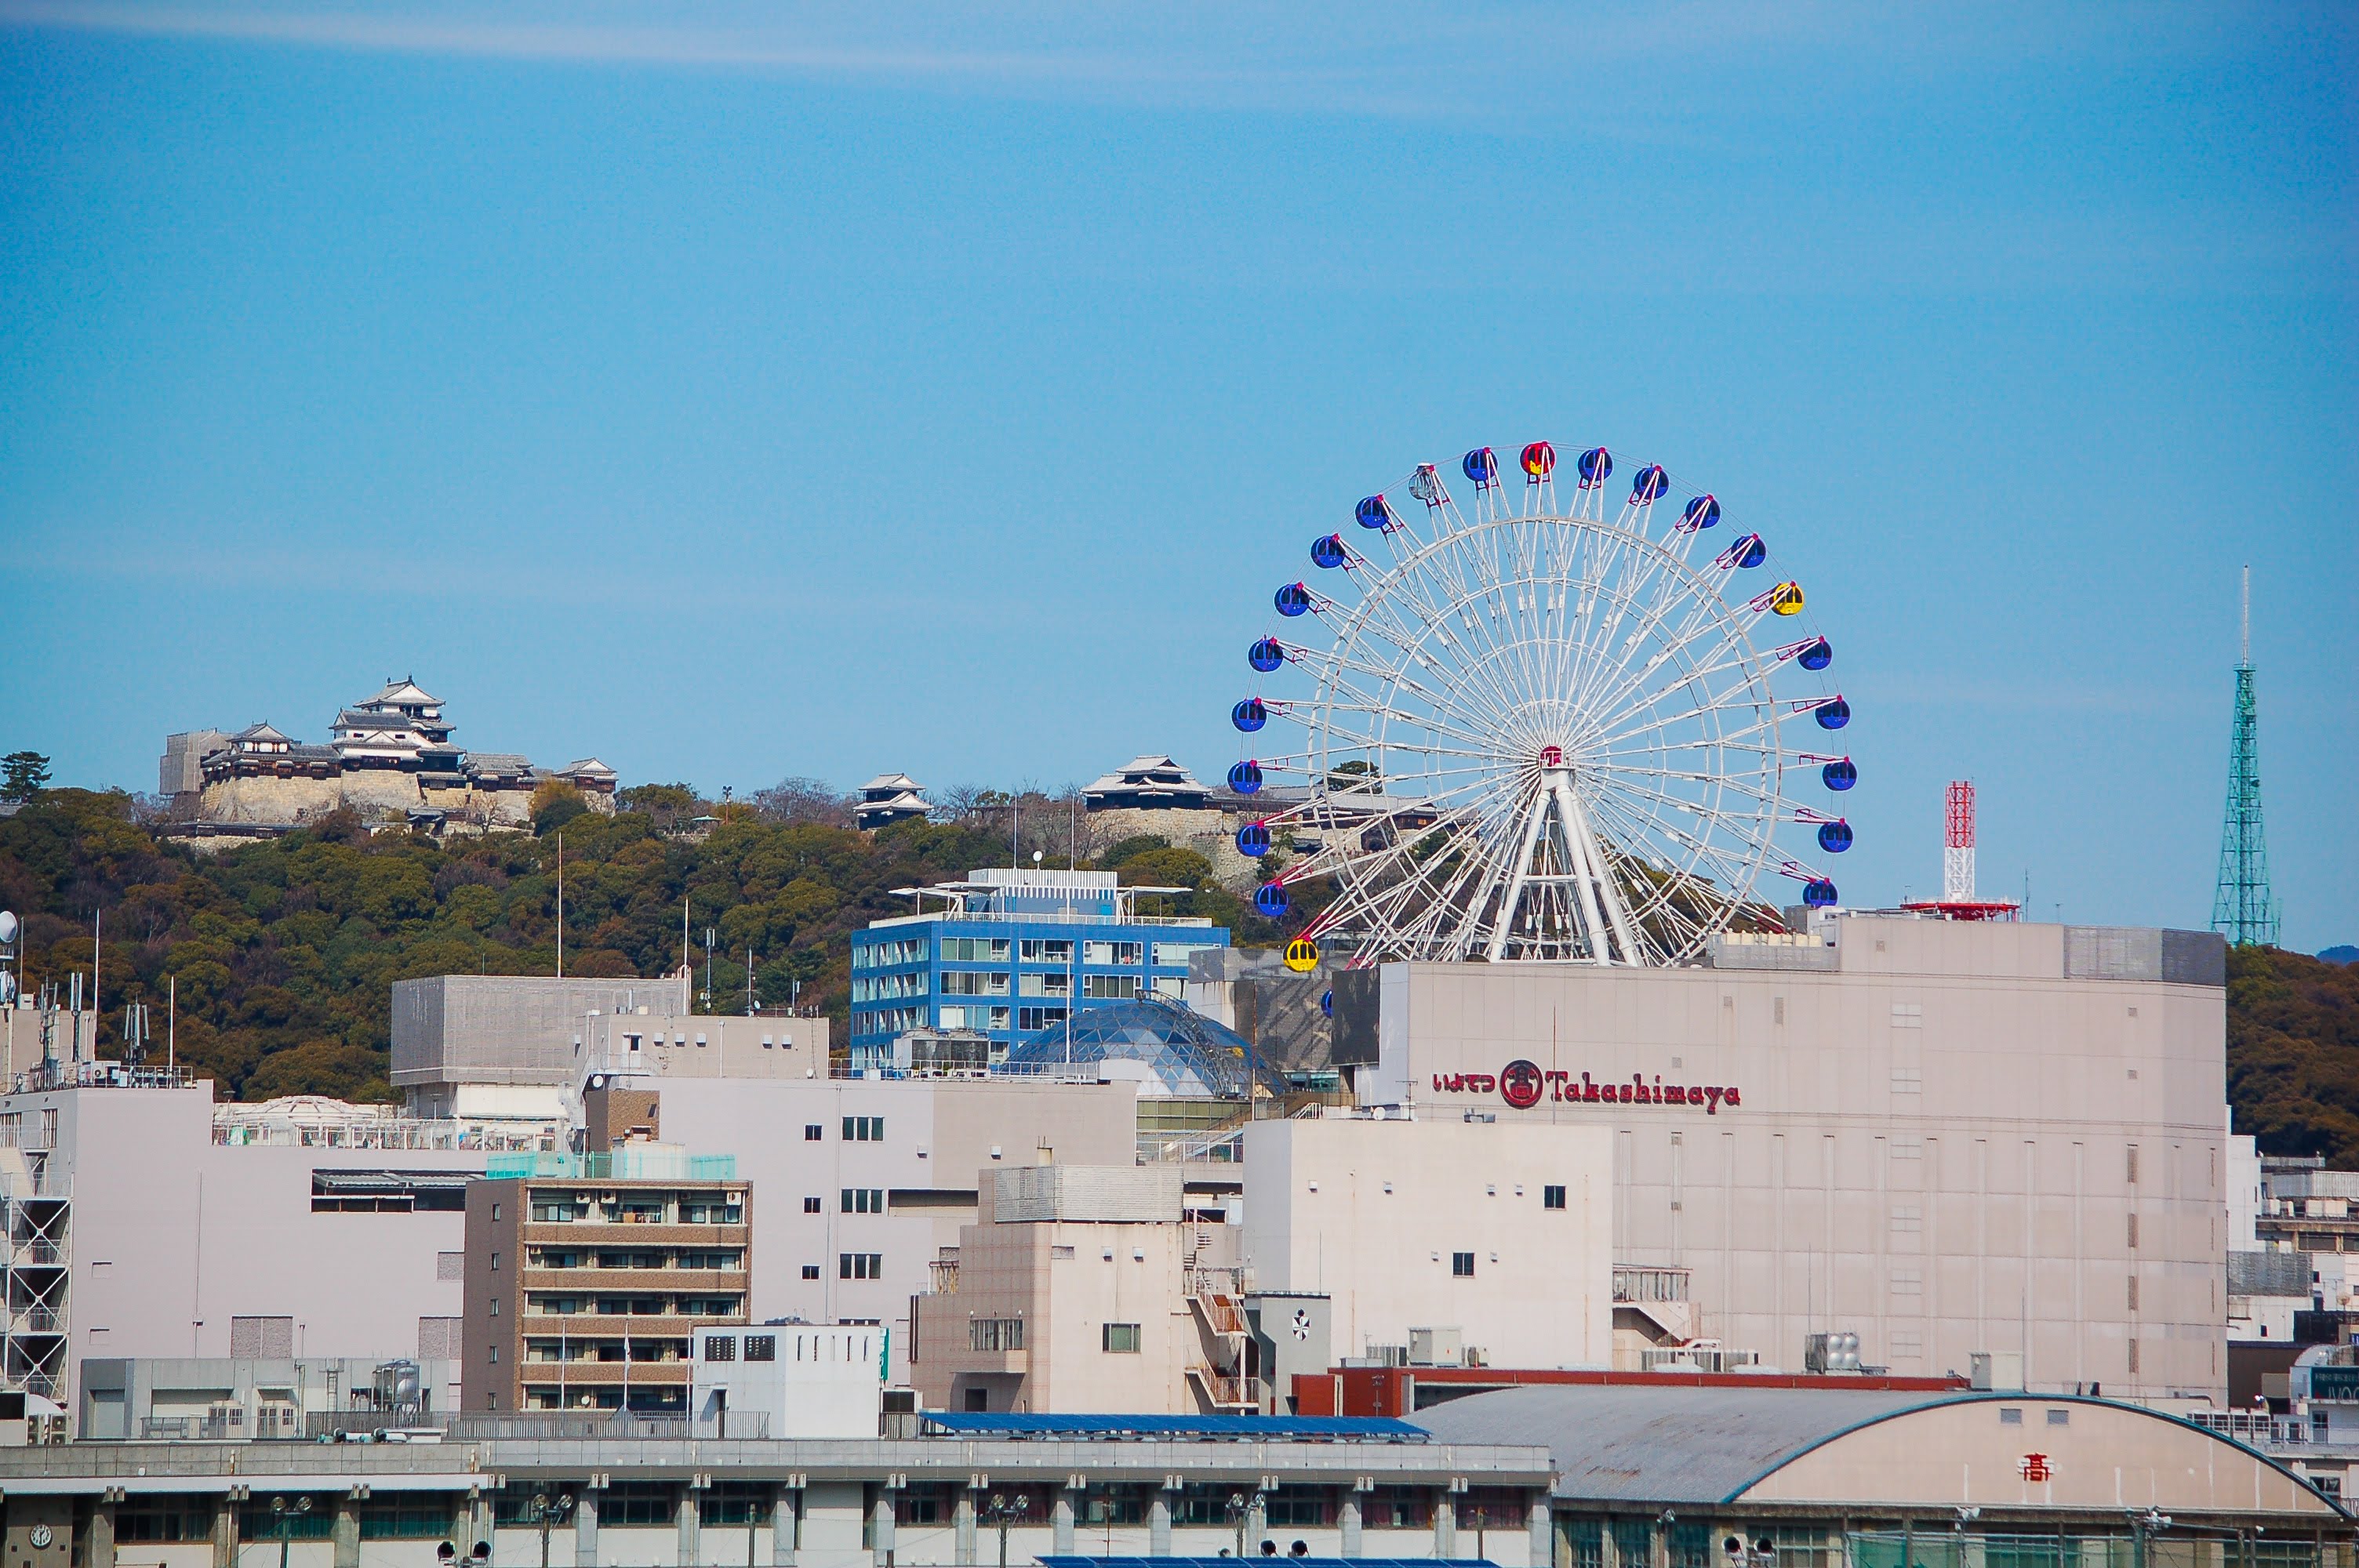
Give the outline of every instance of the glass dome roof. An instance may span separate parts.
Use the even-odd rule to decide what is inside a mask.
[[[1075,1069],[1088,1069],[1098,1079],[1136,1079],[1147,1096],[1244,1099],[1283,1090],[1252,1044],[1235,1032],[1177,1002],[1161,998],[1148,997],[1094,1004],[1017,1042],[993,1072],[1015,1075],[1064,1076]]]

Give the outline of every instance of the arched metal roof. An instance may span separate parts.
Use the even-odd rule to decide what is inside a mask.
[[[1882,1422],[1988,1404],[2023,1411],[2029,1417],[2011,1444],[2057,1454],[2094,1438],[2067,1425],[2048,1426],[2045,1411],[2090,1409],[2104,1419],[2156,1423],[2157,1435],[2180,1436],[2208,1457],[2213,1444],[2292,1484],[2286,1501],[2299,1512],[2332,1518],[2343,1510],[2275,1460],[2208,1429],[2159,1411],[2104,1400],[2021,1392],[1930,1393],[1877,1390],[1762,1389],[1611,1384],[1568,1386],[1530,1385],[1467,1397],[1419,1411],[1412,1418],[1440,1441],[1546,1445],[1556,1467],[1555,1496],[1564,1499],[1659,1505],[1734,1503],[1780,1490],[1770,1479],[1823,1446]],[[2074,1468],[2088,1469],[2096,1455],[2074,1455]],[[1896,1434],[1875,1440],[1898,1451],[1903,1443]],[[1944,1505],[1955,1498],[1924,1499]]]

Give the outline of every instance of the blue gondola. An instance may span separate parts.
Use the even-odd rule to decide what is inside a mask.
[[[1797,661],[1802,668],[1816,671],[1828,667],[1832,661],[1832,648],[1828,641],[1821,637],[1798,655]]]
[[[1275,593],[1274,601],[1277,609],[1283,616],[1299,617],[1311,609],[1310,596],[1305,585],[1299,581],[1282,587]]]
[[[1315,565],[1321,568],[1332,569],[1343,567],[1349,562],[1349,552],[1339,534],[1332,534],[1314,540],[1310,547],[1310,556]]]
[[[1579,478],[1585,486],[1600,484],[1613,473],[1613,463],[1609,451],[1603,446],[1587,449],[1580,458],[1578,464]]]
[[[1653,465],[1638,471],[1634,480],[1631,499],[1633,504],[1648,504],[1660,497],[1668,487],[1668,477],[1665,470],[1659,465]]]
[[[1691,531],[1700,531],[1715,525],[1721,515],[1721,507],[1713,496],[1707,494],[1692,498],[1683,510],[1683,526]]]
[[[1258,792],[1263,783],[1262,771],[1256,761],[1246,760],[1234,764],[1228,773],[1227,781],[1230,788],[1237,794],[1248,795]]]
[[[1818,879],[1807,883],[1803,891],[1803,903],[1808,908],[1818,909],[1830,907],[1836,903],[1839,895],[1835,885],[1831,880]]]
[[[1498,476],[1498,460],[1493,449],[1484,447],[1469,451],[1462,460],[1462,468],[1466,476],[1480,487],[1495,483]]]
[[[1846,725],[1850,717],[1850,709],[1844,698],[1838,697],[1819,705],[1815,709],[1816,720],[1821,728],[1831,730],[1839,730]]]
[[[1355,518],[1362,527],[1373,530],[1380,530],[1388,526],[1392,521],[1392,514],[1384,496],[1380,493],[1361,499],[1355,509]]]
[[[1332,1019],[1332,989],[1322,992],[1320,1003],[1322,1016]]]
[[[1846,757],[1825,763],[1821,769],[1822,783],[1831,791],[1842,792],[1850,790],[1857,781],[1857,770],[1854,762]]]
[[[1749,534],[1733,541],[1718,558],[1723,566],[1747,568],[1757,568],[1766,558],[1766,544],[1758,534]]]
[[[1258,859],[1267,854],[1271,846],[1271,836],[1266,826],[1259,822],[1252,822],[1239,828],[1235,835],[1235,844],[1240,854],[1248,859]]]
[[[1248,697],[1234,705],[1232,716],[1234,727],[1241,731],[1251,733],[1263,728],[1266,721],[1267,712],[1265,704],[1257,697]]]
[[[1265,637],[1251,643],[1248,654],[1249,664],[1257,671],[1266,673],[1277,670],[1284,661],[1284,653],[1281,645],[1273,638]]]
[[[1853,831],[1845,821],[1839,820],[1821,824],[1818,829],[1817,837],[1821,849],[1830,853],[1842,853],[1850,848],[1854,839]]]
[[[1256,910],[1266,917],[1276,918],[1283,914],[1288,907],[1288,898],[1285,888],[1279,883],[1273,881],[1260,885],[1253,898]]]

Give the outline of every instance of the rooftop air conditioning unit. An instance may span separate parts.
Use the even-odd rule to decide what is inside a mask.
[[[1805,1338],[1804,1371],[1816,1374],[1857,1373],[1862,1371],[1859,1336],[1855,1332],[1813,1333]]]

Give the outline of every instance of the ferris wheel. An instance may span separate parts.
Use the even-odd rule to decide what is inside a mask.
[[[1492,448],[1475,448],[1458,463],[1470,497],[1462,509],[1433,463],[1356,503],[1351,524],[1310,541],[1314,577],[1276,590],[1277,627],[1251,643],[1247,663],[1268,685],[1235,703],[1231,721],[1253,747],[1275,741],[1288,750],[1245,756],[1229,771],[1232,790],[1267,800],[1268,814],[1237,830],[1241,854],[1279,859],[1254,901],[1266,916],[1285,915],[1300,882],[1331,878],[1334,894],[1297,941],[1328,939],[1355,965],[1392,958],[1665,965],[1695,960],[1713,935],[1769,913],[1765,879],[1791,879],[1808,907],[1833,905],[1838,890],[1825,871],[1780,848],[1780,834],[1832,857],[1851,847],[1853,828],[1832,807],[1858,774],[1833,741],[1852,710],[1826,678],[1834,650],[1807,620],[1802,587],[1777,571],[1763,536],[1727,526],[1712,494],[1679,492],[1661,465],[1638,467],[1623,495],[1605,447],[1580,454],[1568,503],[1560,501],[1554,448],[1541,440],[1521,449],[1522,484],[1513,487]]]

